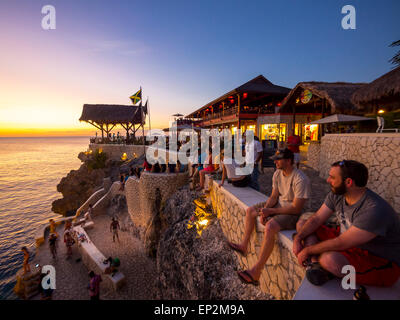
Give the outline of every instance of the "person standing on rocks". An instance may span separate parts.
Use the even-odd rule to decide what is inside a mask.
[[[72,232],[69,227],[64,233],[64,240],[67,250],[67,259],[71,258],[72,256],[72,247],[75,242],[75,241],[72,236]]]
[[[53,257],[53,259],[56,259],[57,253],[57,236],[53,233],[51,233],[48,240],[49,244],[50,251]]]
[[[102,280],[101,276],[94,273],[94,271],[90,271],[89,274],[90,280],[88,288],[89,290],[90,300],[100,300],[100,282],[102,282]]]
[[[118,220],[116,218],[112,217],[112,221],[110,225],[110,232],[112,232],[113,238],[113,242],[115,242],[115,236],[118,240],[118,243],[120,243],[118,232],[118,229],[120,229],[120,226]]]
[[[24,254],[23,269],[24,270],[23,275],[24,275],[32,270],[30,270],[29,259],[30,257],[28,249],[24,246],[21,250]]]

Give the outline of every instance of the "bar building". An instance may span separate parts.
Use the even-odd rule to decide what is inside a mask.
[[[354,93],[364,87],[366,83],[358,83],[338,82],[334,83],[324,82],[299,82],[296,86],[287,96],[282,103],[278,121],[283,123],[289,133],[294,129],[294,133],[300,136],[303,144],[307,144],[312,141],[319,141],[324,131],[324,125],[310,125],[309,123],[336,113],[351,115],[364,115],[363,111],[352,102],[352,97]]]
[[[245,130],[252,130],[259,136],[258,119],[259,117],[276,114],[283,99],[290,92],[289,88],[284,87],[273,84],[263,76],[261,75],[228,92],[198,109],[184,118],[196,121],[196,125],[205,128],[230,129],[233,135],[238,130],[245,133]]]

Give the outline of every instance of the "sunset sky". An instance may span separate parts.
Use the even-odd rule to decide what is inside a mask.
[[[152,128],[167,127],[173,113],[187,114],[228,91],[261,74],[274,83],[293,88],[299,81],[334,81],[369,82],[389,71],[393,67],[387,62],[397,51],[388,44],[400,39],[400,0],[373,1],[369,0],[355,1],[297,1],[293,0],[265,1],[118,1],[91,0],[75,1],[0,0],[0,136],[59,135],[94,135],[95,128],[78,121],[84,103],[131,104],[129,97],[142,86],[144,98],[149,97]],[[343,30],[341,26],[342,6],[351,4],[356,8],[357,30]],[[49,4],[56,8],[56,30],[42,30],[42,6]]]

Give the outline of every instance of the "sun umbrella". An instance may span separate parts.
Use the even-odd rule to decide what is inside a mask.
[[[374,118],[370,118],[366,117],[349,115],[339,114],[335,114],[312,122],[309,124],[323,124],[341,122],[351,122],[360,121],[373,120],[377,120]]]

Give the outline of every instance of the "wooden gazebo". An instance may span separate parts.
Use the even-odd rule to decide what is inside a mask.
[[[93,104],[84,104],[81,117],[80,117],[79,121],[84,121],[92,125],[101,131],[103,140],[104,139],[104,133],[106,133],[107,138],[112,129],[117,125],[120,125],[126,130],[128,138],[130,131],[134,138],[136,133],[145,123],[145,119],[143,115],[142,109],[140,106],[126,105],[115,105]]]

